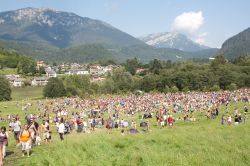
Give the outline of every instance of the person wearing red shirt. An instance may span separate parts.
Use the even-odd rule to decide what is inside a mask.
[[[169,115],[168,120],[169,127],[173,127],[173,119],[172,115]]]

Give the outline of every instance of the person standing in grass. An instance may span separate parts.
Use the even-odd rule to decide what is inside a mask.
[[[3,166],[3,158],[1,154],[0,157],[0,166]],[[0,145],[0,155],[2,152],[2,147]]]
[[[20,134],[19,139],[21,143],[23,156],[25,155],[25,153],[26,151],[28,158],[30,154],[31,144],[31,135],[28,129],[28,125],[25,125],[23,129]]]
[[[6,132],[6,127],[2,126],[4,127],[1,127],[0,138],[0,147],[2,150],[2,158],[4,159],[6,155],[6,147],[8,144],[8,138],[9,138],[7,130]]]
[[[35,126],[34,119],[35,118],[31,118],[30,121],[28,128],[28,129],[31,134],[32,143],[34,144],[35,143],[35,139],[36,135],[38,132]]]
[[[165,124],[164,119],[161,115],[160,120],[161,129],[162,128],[164,128]]]
[[[95,117],[93,117],[91,122],[93,123],[91,123],[92,131],[96,130],[95,129],[96,123],[96,121]]]
[[[19,143],[19,137],[21,129],[21,123],[18,119],[17,116],[14,120],[14,124],[13,122],[12,126],[13,124],[12,128],[14,133],[14,137],[16,141],[16,145],[20,144]]]
[[[238,114],[235,114],[234,120],[234,124],[237,125],[239,124],[239,121]]]
[[[46,144],[48,143],[50,135],[49,130],[49,123],[45,120],[44,119],[42,124],[43,134],[43,138]]]
[[[173,126],[173,120],[174,122],[172,115],[169,115],[168,120],[169,127],[172,128]]]
[[[230,114],[228,117],[228,125],[231,125],[232,121],[232,118]]]
[[[222,114],[221,123],[223,125],[227,124],[226,123],[226,117],[223,115]]]
[[[60,120],[60,121],[58,129],[58,131],[61,141],[65,140],[64,139],[64,131],[65,127],[64,122],[62,117]]]

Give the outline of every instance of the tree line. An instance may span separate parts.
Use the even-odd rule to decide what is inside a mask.
[[[60,79],[56,78],[51,79],[44,90],[44,96],[49,97],[72,96],[78,96],[85,97],[89,95],[100,94],[115,94],[135,92],[135,91],[140,90],[146,92],[151,92],[151,91],[168,93],[169,92],[176,92],[180,91],[184,92],[193,91],[207,91],[230,90],[234,90],[245,87],[250,87],[250,57],[241,57],[233,61],[226,60],[223,55],[218,55],[213,61],[206,63],[202,63],[190,61],[180,62],[162,61],[155,59],[146,64],[142,64],[136,58],[127,60],[121,67],[106,76],[105,80],[99,83],[91,82],[88,76],[76,76],[78,75],[64,77]],[[58,89],[57,83],[59,80],[61,87],[58,93],[51,93],[54,91],[50,87],[54,86]]]

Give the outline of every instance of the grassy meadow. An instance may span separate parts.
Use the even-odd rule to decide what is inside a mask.
[[[2,68],[4,69],[0,69],[0,75],[4,75],[17,74],[17,69],[15,68]]]
[[[156,165],[176,165],[185,166],[194,165],[213,166],[217,165],[224,166],[237,165],[246,166],[250,164],[249,143],[250,136],[249,131],[250,124],[235,126],[220,126],[217,122],[219,121],[205,121],[200,123],[188,123],[190,124],[179,123],[172,129],[167,128],[163,129],[159,129],[153,128],[150,133],[138,134],[134,135],[128,134],[122,137],[119,131],[115,131],[111,134],[107,134],[104,130],[97,131],[91,134],[69,134],[64,142],[60,142],[56,139],[51,145],[44,145],[39,147],[35,147],[31,158],[22,158],[13,163],[18,163],[18,165],[61,165],[77,165],[125,165],[123,166],[132,165],[136,166],[141,165],[149,166]],[[53,137],[58,137],[57,135]]]
[[[237,165],[244,166],[248,166],[250,162],[250,147],[249,143],[250,137],[250,121],[238,126],[224,126],[220,125],[220,120],[221,114],[225,111],[225,107],[221,107],[219,119],[211,120],[207,120],[203,114],[195,113],[199,121],[195,122],[189,122],[177,121],[174,128],[165,128],[161,129],[156,126],[155,119],[150,119],[150,132],[135,134],[126,133],[123,137],[119,130],[113,130],[111,134],[107,133],[106,129],[98,129],[90,134],[76,133],[72,133],[66,136],[64,142],[59,141],[59,135],[53,130],[52,141],[49,145],[43,144],[32,149],[32,154],[30,158],[25,157],[21,157],[21,150],[15,147],[12,133],[10,136],[10,142],[7,151],[7,156],[5,160],[5,165],[12,166],[16,165],[31,166],[64,166],[95,165],[99,166],[108,165],[129,165],[133,166],[142,165],[149,166],[158,165],[162,166],[173,165],[187,166],[192,165],[216,166],[233,166]],[[16,103],[22,104],[22,101],[1,102],[1,113],[4,117],[9,113],[15,113],[22,117],[29,112],[35,112],[36,108],[36,100],[31,100],[32,105],[28,112],[22,112]],[[241,111],[245,103],[233,103],[230,108],[231,111],[236,105]],[[141,121],[137,115],[132,118],[139,124]],[[1,123],[1,126],[7,124]]]
[[[12,100],[15,101],[20,101],[25,99],[34,100],[43,98],[43,87],[36,87],[26,86],[28,87],[12,88]]]

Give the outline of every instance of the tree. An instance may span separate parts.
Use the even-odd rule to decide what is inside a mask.
[[[235,83],[231,83],[227,88],[228,90],[233,91],[237,89],[237,85]]]
[[[133,58],[135,59],[129,59],[127,60],[125,65],[125,69],[133,75],[137,74],[136,73],[137,68],[141,65],[139,63],[137,59],[138,58]]]
[[[34,60],[30,58],[24,57],[22,57],[19,62],[17,66],[17,69],[18,73],[27,75],[28,74],[34,75],[36,72],[36,64]]]
[[[141,90],[146,91],[144,92],[149,92],[155,89],[156,86],[155,79],[154,75],[150,74],[151,75],[146,75],[141,81]]]
[[[79,95],[79,94],[76,87],[72,86],[68,87],[66,87],[67,96],[75,96]]]
[[[179,90],[176,86],[172,86],[174,87],[171,87],[170,92],[175,93],[179,91]]]
[[[107,94],[112,94],[117,92],[117,87],[114,81],[112,80],[114,79],[109,78],[105,80],[101,86],[101,92]]]
[[[210,90],[213,91],[219,91],[220,89],[221,88],[217,85],[214,85],[213,88],[212,86]]]
[[[161,69],[162,69],[161,61],[157,59],[155,59],[149,63],[149,67],[150,65],[149,69],[152,73],[157,74],[159,74],[160,70]]]
[[[182,90],[186,87],[188,86],[188,78],[187,80],[185,72],[181,72],[179,73],[174,77],[173,81],[178,89],[181,90]]]
[[[165,85],[165,88],[163,90],[164,93],[166,93],[170,92],[170,89],[168,85]]]
[[[66,96],[66,91],[63,83],[62,80],[61,80],[57,78],[51,78],[48,80],[48,84],[44,87],[43,92],[44,97],[49,97],[53,98],[58,97]]]
[[[228,86],[232,83],[233,83],[233,79],[234,77],[231,72],[227,71],[222,73],[221,74],[221,75],[219,79],[219,82],[220,88],[224,90],[227,89]]]
[[[41,74],[46,74],[45,68],[44,67],[40,67],[38,72]]]
[[[80,94],[84,94],[90,92],[90,80],[88,76],[78,75],[71,75],[69,76],[68,76],[64,78],[64,82],[66,87],[72,87],[72,86],[79,90],[82,93]]]
[[[132,75],[128,72],[124,71],[124,69],[118,69],[114,71],[113,74],[112,78],[119,90],[124,91],[122,92],[126,92],[130,90],[131,90],[133,84],[133,80]]]
[[[8,80],[5,78],[1,76],[0,77],[0,101],[6,101],[11,100],[11,88]]]
[[[213,61],[212,60],[211,66],[214,68],[219,67],[217,66],[222,65],[226,64],[226,60],[224,56],[225,55],[217,55]]]

